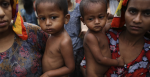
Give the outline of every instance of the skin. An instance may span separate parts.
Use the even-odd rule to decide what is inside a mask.
[[[149,6],[150,0],[130,0],[126,11],[125,14],[126,26],[126,30],[125,30],[120,34],[119,41],[119,48],[121,56],[123,56],[123,58],[125,62],[125,64],[127,64],[131,62],[137,58],[141,52],[143,48],[145,42],[144,39],[144,35],[146,32],[146,31],[150,30],[150,21],[149,23],[150,19],[150,4]]]
[[[40,3],[37,7],[37,12],[40,25],[43,31],[47,32],[47,33],[52,35],[48,38],[45,51],[43,57],[42,62],[42,66],[44,74],[40,77],[68,77],[68,74],[72,72],[74,70],[75,66],[73,54],[73,49],[71,39],[68,34],[64,28],[64,24],[67,24],[69,21],[70,15],[64,15],[63,11],[59,9],[57,5],[53,3],[47,2],[43,3]]]
[[[105,4],[101,3],[89,3],[88,7],[84,8],[84,18],[81,18],[81,19],[85,25],[89,28],[86,34],[85,33],[84,41],[83,45],[84,45],[86,61],[86,77],[104,77],[104,73],[106,72],[110,65],[111,66],[123,66],[124,64],[123,59],[121,57],[117,60],[113,59],[111,59],[111,52],[110,52],[108,43],[107,38],[105,35],[105,30],[103,29],[106,23],[108,15],[106,11],[107,7],[106,9]]]
[[[14,42],[14,34],[15,34],[12,29],[11,18],[12,20],[12,8],[10,2],[10,0],[0,0],[0,44],[1,42],[0,47],[0,53],[4,52],[12,46]]]

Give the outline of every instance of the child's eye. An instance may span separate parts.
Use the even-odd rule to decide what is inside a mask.
[[[38,19],[40,20],[45,20],[46,18],[45,17],[41,17],[41,18]]]
[[[56,16],[52,16],[51,19],[56,19],[57,17]]]
[[[99,16],[99,20],[100,19],[104,18],[104,16]]]
[[[90,20],[90,21],[94,19],[92,18],[87,19]]]
[[[1,5],[2,7],[6,8],[11,4],[8,2],[3,2]]]

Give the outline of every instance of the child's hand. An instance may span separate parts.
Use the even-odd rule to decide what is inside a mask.
[[[49,77],[47,73],[45,73],[40,76],[41,77]]]
[[[124,66],[125,63],[124,62],[123,58],[121,56],[117,59],[118,61],[118,66]]]

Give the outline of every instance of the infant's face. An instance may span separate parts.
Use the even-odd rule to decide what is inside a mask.
[[[95,32],[100,31],[102,30],[106,23],[107,19],[107,13],[106,9],[107,9],[105,4],[103,3],[89,3],[88,7],[84,7],[84,16],[83,21],[86,26],[87,24],[87,27],[91,30]]]
[[[56,4],[48,2],[44,2],[46,3],[41,3],[37,6],[37,10],[38,18],[40,25],[43,31],[44,31],[49,34],[53,34],[60,33],[58,32],[64,29],[65,20],[65,17],[62,10],[60,10]]]

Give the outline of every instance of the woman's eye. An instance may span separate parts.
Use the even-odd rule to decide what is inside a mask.
[[[1,5],[2,7],[6,8],[11,4],[8,2],[3,2]]]
[[[143,15],[147,16],[150,16],[150,12],[147,12]]]
[[[137,12],[133,10],[128,11],[132,14],[135,14]]]

